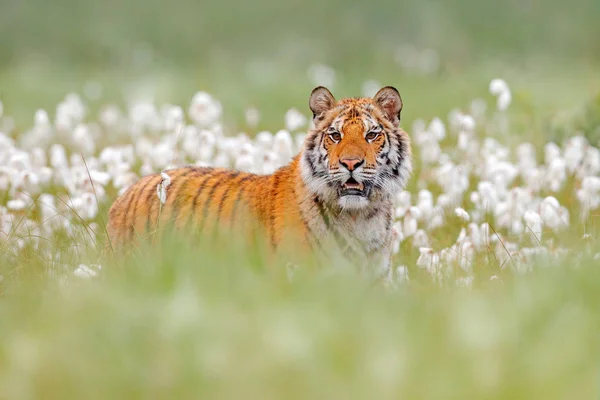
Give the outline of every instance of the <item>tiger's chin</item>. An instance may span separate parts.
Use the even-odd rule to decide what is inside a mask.
[[[363,209],[369,206],[370,202],[367,196],[363,194],[345,194],[340,196],[338,200],[338,204],[342,209],[349,210],[358,210]]]

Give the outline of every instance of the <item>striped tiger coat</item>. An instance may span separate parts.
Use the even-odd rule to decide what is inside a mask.
[[[166,171],[171,182],[167,189],[165,204],[161,204],[156,192],[163,179],[160,174],[146,176],[129,188],[112,206],[109,213],[108,232],[113,247],[119,248],[155,230],[160,223],[171,221],[176,227],[193,226],[199,233],[217,228],[239,231],[245,214],[258,224],[273,249],[290,248],[342,254],[350,261],[386,272],[391,258],[393,237],[393,195],[404,188],[411,171],[411,152],[409,136],[399,127],[402,99],[394,87],[384,87],[372,98],[350,98],[336,101],[327,88],[319,87],[313,90],[309,101],[315,127],[308,134],[301,152],[287,165],[270,175],[258,175],[226,169],[187,167]]]

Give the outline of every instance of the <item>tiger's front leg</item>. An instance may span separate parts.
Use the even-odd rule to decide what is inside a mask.
[[[363,270],[364,275],[374,282],[383,283],[384,286],[390,286],[393,280],[392,259],[393,254],[391,246],[386,246],[369,256]]]

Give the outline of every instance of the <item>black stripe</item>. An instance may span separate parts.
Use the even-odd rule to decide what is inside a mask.
[[[316,146],[316,136],[312,136],[308,142],[306,144],[306,150],[309,151],[313,151]]]
[[[173,220],[178,218],[178,214],[180,210],[179,210],[181,205],[184,204],[184,200],[179,194],[182,190],[190,182],[184,178],[186,178],[193,173],[201,173],[202,171],[198,169],[194,168],[190,168],[190,169],[186,171],[182,174],[173,179],[182,180],[186,180],[175,188],[171,195],[175,197],[173,201],[172,206],[171,217]]]
[[[274,249],[276,249],[275,226],[275,215],[277,190],[279,183],[279,175],[274,175],[274,181],[272,189],[271,203],[270,218],[270,234],[271,244]]]
[[[214,174],[214,170],[204,176],[204,178],[198,187],[198,188],[192,202],[192,207],[190,219],[193,220],[195,216],[196,211],[199,197],[202,193],[207,183],[211,178]]]
[[[161,201],[156,198],[155,197],[155,201],[151,201],[153,196],[157,196],[156,192],[156,188],[155,186],[154,190],[150,190],[146,197],[146,198],[145,202],[150,204],[149,206],[146,224],[146,233],[149,233],[151,229],[151,224],[152,210],[155,203],[156,205],[156,200]],[[159,183],[157,184],[160,184],[160,180]]]
[[[199,231],[201,233],[203,232],[203,228],[207,219],[208,213],[208,209],[212,201],[213,196],[216,189],[221,182],[220,177],[225,174],[230,174],[230,171],[225,171],[212,175],[211,178],[215,180],[215,184],[211,187],[203,206],[202,219],[200,224]]]
[[[238,182],[238,186],[241,186],[241,187],[237,194],[234,205],[233,205],[231,214],[230,219],[231,219],[230,224],[230,229],[233,229],[234,222],[235,220],[235,216],[239,202],[241,201],[242,196],[246,189],[246,186],[242,186],[242,184],[247,181],[254,179],[257,176],[253,175],[248,175],[244,177]]]
[[[224,206],[224,202],[228,199],[228,195],[232,187],[236,182],[235,183],[235,179],[240,173],[238,172],[234,172],[230,177],[227,188],[223,194],[220,200],[217,213],[217,224],[220,220],[223,206]]]
[[[149,185],[146,182],[139,190],[132,192],[132,196],[131,201],[129,201],[127,209],[125,213],[125,223],[128,229],[127,234],[127,240],[131,240],[133,236],[134,232],[134,226],[133,222],[135,217],[135,208],[143,190]],[[130,218],[130,212],[133,208],[133,218]],[[138,195],[138,198],[136,199],[135,195]]]

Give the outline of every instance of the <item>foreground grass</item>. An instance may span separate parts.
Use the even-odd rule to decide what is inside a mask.
[[[0,398],[246,398],[250,399],[309,398],[590,398],[598,394],[597,346],[600,276],[594,261],[585,259],[576,266],[538,265],[533,273],[510,280],[493,280],[471,289],[433,286],[425,282],[408,281],[392,292],[340,272],[334,276],[312,271],[297,272],[291,284],[284,270],[263,270],[260,256],[230,246],[212,246],[212,251],[173,237],[159,250],[142,249],[127,261],[106,264],[99,280],[28,280],[26,284],[5,285],[0,310]]]

